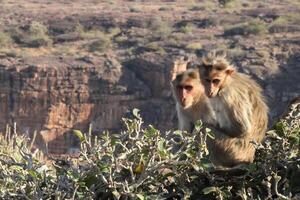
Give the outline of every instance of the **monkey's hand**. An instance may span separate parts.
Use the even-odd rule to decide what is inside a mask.
[[[219,127],[219,126],[207,123],[204,123],[203,125],[205,129],[207,128],[210,129],[213,134],[214,134],[215,138],[227,138],[229,137],[224,130]],[[204,131],[206,132],[206,130]]]

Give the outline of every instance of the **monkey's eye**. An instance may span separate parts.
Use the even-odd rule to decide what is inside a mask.
[[[190,85],[186,85],[185,87],[184,85],[184,89],[188,91],[191,91],[193,88],[194,87]]]
[[[178,90],[182,90],[184,87],[185,86],[179,85],[176,87]]]
[[[212,81],[210,79],[206,79],[205,78],[206,82],[210,83]]]
[[[214,84],[219,84],[220,82],[220,80],[218,79],[213,79],[212,82]]]
[[[204,68],[207,70],[211,69],[213,66],[211,65],[204,65]]]

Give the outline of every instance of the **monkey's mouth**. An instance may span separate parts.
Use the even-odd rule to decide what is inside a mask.
[[[184,108],[184,109],[189,107],[190,106],[188,102],[186,100],[182,100],[181,103],[182,108]]]
[[[207,95],[209,98],[212,98],[216,96],[216,94],[212,92],[208,92]]]
[[[206,93],[209,98],[211,98],[215,97],[219,95],[220,90],[213,92],[208,92]]]

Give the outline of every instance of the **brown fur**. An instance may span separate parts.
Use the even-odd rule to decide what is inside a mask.
[[[196,121],[200,119],[204,121],[208,121],[213,122],[213,120],[209,118],[213,115],[207,114],[211,112],[209,105],[208,100],[204,93],[204,88],[200,80],[198,69],[189,69],[176,75],[176,78],[172,81],[171,85],[173,96],[176,102],[176,108],[178,119],[179,129],[186,131],[191,132]],[[189,96],[187,96],[185,103],[181,102],[178,94],[177,87],[185,85],[186,84],[193,85],[193,90]]]
[[[259,142],[263,140],[267,128],[268,118],[267,114],[268,110],[267,106],[261,93],[262,89],[257,83],[248,76],[235,71],[234,67],[229,64],[224,55],[220,56],[213,53],[203,58],[203,63],[199,68],[201,79],[204,79],[203,83],[205,87],[206,94],[211,95],[210,101],[214,114],[214,123],[208,123],[208,126],[212,129],[216,137],[214,141],[209,138],[208,145],[211,161],[217,166],[228,167],[232,167],[240,164],[253,162],[255,151],[254,145],[250,141]],[[217,79],[218,81],[218,85],[212,82]]]

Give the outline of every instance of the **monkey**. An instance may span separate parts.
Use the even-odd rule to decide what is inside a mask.
[[[212,111],[208,115],[212,114],[213,122],[204,121],[206,126],[211,129],[215,136],[215,139],[208,138],[207,143],[210,159],[215,166],[229,168],[242,164],[247,164],[253,162],[254,158],[255,150],[253,143],[261,143],[266,133],[268,122],[268,108],[262,93],[262,88],[253,80],[247,75],[237,72],[234,66],[229,63],[226,58],[226,54],[214,51],[209,53],[202,58],[202,62],[198,67],[199,72],[205,93],[209,100]]]
[[[213,121],[208,117],[211,117],[211,113],[209,116],[210,108],[208,103],[208,99],[204,92],[204,88],[200,80],[199,72],[197,68],[186,69],[188,64],[187,60],[184,62],[176,61],[174,64],[174,70],[172,75],[171,88],[174,99],[176,103],[176,109],[178,121],[179,130],[190,132],[192,132],[195,124],[197,120]],[[180,64],[180,66],[177,65]]]

